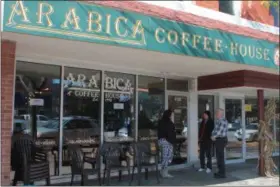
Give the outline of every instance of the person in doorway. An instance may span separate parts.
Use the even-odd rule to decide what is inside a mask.
[[[213,143],[211,139],[212,132],[214,128],[214,123],[211,117],[211,115],[209,111],[205,111],[202,116],[202,120],[203,119],[200,125],[199,132],[199,137],[200,155],[200,166],[201,166],[199,170],[200,172],[205,170],[205,154],[207,158],[207,165],[206,172],[209,173],[211,172],[212,168],[212,158],[211,154],[212,144]]]
[[[159,146],[161,150],[161,159],[162,157],[161,164],[161,176],[164,178],[169,178],[173,177],[168,173],[168,165],[172,162],[173,156],[173,146],[176,140],[176,135],[175,126],[171,119],[173,113],[171,109],[165,111],[162,118],[159,122],[158,129],[158,140]]]
[[[224,117],[224,110],[222,109],[218,109],[216,112],[216,119],[214,130],[213,130],[211,139],[215,142],[216,152],[216,158],[217,162],[218,172],[214,174],[214,177],[217,178],[225,178],[226,176],[225,165],[225,161],[224,150],[227,144],[227,140],[228,124],[227,120]]]

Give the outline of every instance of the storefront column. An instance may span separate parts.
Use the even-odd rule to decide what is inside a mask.
[[[197,79],[195,79],[190,81],[189,93],[188,106],[188,136],[187,134],[188,140],[188,145],[187,149],[188,153],[188,163],[194,162],[198,161],[198,100],[197,83]]]
[[[264,120],[264,91],[262,90],[257,90],[258,104],[258,118],[259,122],[260,120]],[[264,162],[264,158],[261,153],[263,152],[264,148],[264,144],[263,140],[260,140],[259,143],[259,175],[261,176],[265,176],[264,167],[265,163]]]
[[[2,160],[1,169],[1,186],[10,185],[10,175],[11,167],[10,169],[11,138],[13,119],[14,88],[15,72],[15,61],[16,43],[12,41],[5,40],[1,40],[1,51],[2,49],[1,58],[1,162]]]

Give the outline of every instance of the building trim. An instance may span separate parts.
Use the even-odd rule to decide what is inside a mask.
[[[247,70],[238,70],[240,71],[235,71],[217,74],[205,76],[202,76],[198,78],[198,90],[202,91],[203,90],[209,90],[225,88],[244,87],[251,87],[264,88],[275,89],[279,89],[279,75],[266,73]]]

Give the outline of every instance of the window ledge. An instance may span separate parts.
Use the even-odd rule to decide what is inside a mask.
[[[234,16],[220,12],[209,9],[195,5],[194,2],[190,1],[139,1],[144,3],[151,4],[159,6],[166,8],[172,9],[177,11],[181,11],[195,15],[208,18],[215,20],[240,26],[242,26],[261,31],[274,34],[275,35],[279,35],[279,28],[274,26],[269,25],[245,19],[238,16]]]

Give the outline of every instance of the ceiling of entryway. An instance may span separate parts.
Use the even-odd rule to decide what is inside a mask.
[[[269,73],[278,74],[277,70],[227,62],[194,57],[161,53],[137,49],[112,46],[107,45],[83,42],[51,38],[12,33],[2,33],[2,39],[8,39],[17,42],[16,51],[16,55],[18,60],[52,64],[57,64],[76,67],[82,67],[90,69],[117,71],[129,73],[142,74],[154,76],[165,76],[175,78],[181,78],[185,79],[190,77],[194,77],[238,70],[246,69],[256,71],[260,71]]]

